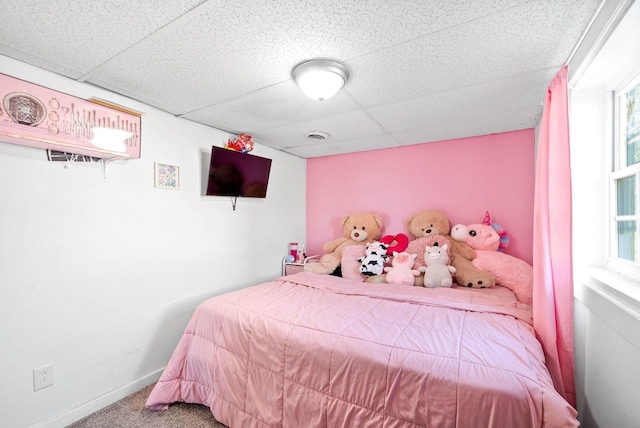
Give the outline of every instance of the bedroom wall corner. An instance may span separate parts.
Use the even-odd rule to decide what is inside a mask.
[[[107,163],[104,177],[100,163],[74,163],[65,168],[61,162],[49,162],[43,150],[0,142],[0,205],[0,340],[3,350],[0,355],[3,387],[0,391],[0,418],[2,426],[21,427],[34,426],[61,427],[156,380],[169,358],[195,307],[207,297],[269,280],[281,274],[281,262],[291,239],[304,240],[306,229],[305,217],[306,160],[257,144],[253,154],[273,159],[267,199],[238,199],[235,212],[229,198],[204,196],[207,162],[212,145],[223,146],[230,134],[188,121],[118,95],[0,56],[0,72],[85,99],[99,97],[143,112],[141,159]],[[180,190],[169,190],[154,188],[154,161],[180,166]],[[34,393],[31,370],[49,363],[54,364],[55,376],[54,385]]]

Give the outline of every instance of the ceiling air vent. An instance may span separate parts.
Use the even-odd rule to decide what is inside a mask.
[[[320,131],[312,131],[306,134],[306,135],[309,140],[320,141],[325,140],[330,138],[330,136],[328,133]]]

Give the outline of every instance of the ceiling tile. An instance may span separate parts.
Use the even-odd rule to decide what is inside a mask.
[[[466,25],[455,27],[353,60],[347,63],[353,76],[346,89],[364,106],[378,105],[479,83],[492,81],[550,67],[558,68],[568,57],[575,42],[588,22],[596,0],[587,1],[577,6],[549,0],[534,2],[474,21]],[[535,37],[523,36],[535,33]]]
[[[242,2],[210,1],[192,12],[186,17],[163,29],[109,61],[91,73],[87,81],[102,86],[116,88],[118,92],[144,101],[175,114],[183,114],[290,79],[290,71],[296,63],[302,61],[304,57],[299,48]]]
[[[116,0],[84,1],[2,0],[0,7],[0,27],[2,34],[0,45],[0,53],[75,78],[85,74],[133,44],[143,39],[203,2],[205,0],[142,0],[133,2]],[[37,33],[37,37],[26,35],[30,32]]]
[[[491,113],[505,120],[513,110],[527,108],[542,109],[542,105],[548,85],[558,71],[555,68],[500,81],[492,82],[433,94],[421,97],[375,107],[369,108],[369,112],[388,132],[395,132],[406,129],[418,129],[441,128],[445,122],[450,126],[456,127],[480,114]],[[530,118],[529,128],[535,126],[536,114]]]
[[[427,35],[507,9],[526,3],[531,0],[469,0],[411,1],[401,0],[378,2],[355,0],[282,0],[278,1],[264,0],[254,1],[274,23],[299,44],[302,50],[311,57],[328,57],[345,61],[365,55]]]
[[[294,155],[306,158],[323,156],[381,149],[401,146],[391,135],[383,134],[349,140],[345,140],[338,142],[331,142],[331,141],[303,146],[293,147],[282,149],[285,151]]]
[[[410,145],[492,134],[533,128],[536,124],[532,118],[538,117],[543,107],[514,109],[507,114],[502,111],[488,110],[484,111],[479,110],[470,117],[447,117],[437,126],[428,126],[404,130],[392,133],[395,139],[403,145]]]
[[[314,131],[321,131],[329,134],[331,139],[325,142],[336,142],[354,139],[361,137],[368,137],[382,134],[384,130],[362,110],[355,111],[319,119],[294,124],[282,127],[254,133],[253,135],[258,141],[274,147],[295,147],[316,144],[307,138],[307,133]]]
[[[291,79],[284,82],[226,101],[186,114],[184,118],[236,133],[247,132],[252,133],[272,128],[281,127],[333,115],[349,112],[360,108],[345,92],[341,92],[332,98],[321,102],[312,99],[303,94],[300,89]]]

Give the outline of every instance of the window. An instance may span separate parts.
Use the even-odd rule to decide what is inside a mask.
[[[631,85],[615,94],[615,110],[614,161],[611,183],[612,206],[613,218],[611,236],[611,254],[613,260],[627,265],[631,268],[640,268],[640,75]]]

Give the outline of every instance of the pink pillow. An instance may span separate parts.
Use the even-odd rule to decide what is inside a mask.
[[[472,259],[472,264],[477,268],[490,273],[494,276],[497,284],[509,289],[513,291],[518,301],[528,304],[532,304],[533,270],[532,266],[522,260],[510,255],[501,252],[486,250],[476,250],[476,258]]]
[[[367,278],[359,272],[361,264],[357,259],[365,255],[365,245],[350,245],[342,249],[341,268],[343,278],[353,279],[363,281]]]

